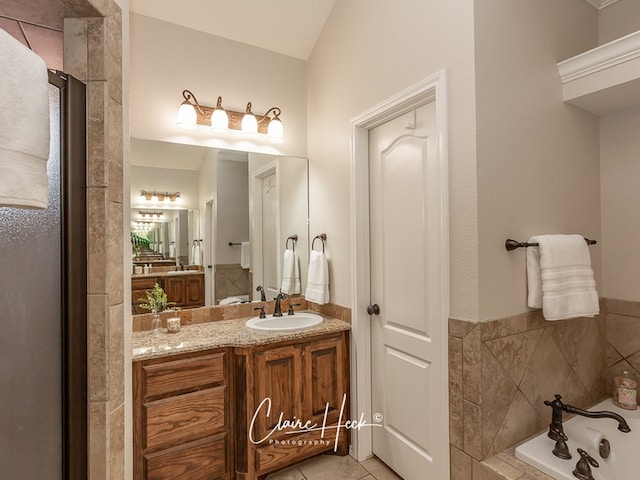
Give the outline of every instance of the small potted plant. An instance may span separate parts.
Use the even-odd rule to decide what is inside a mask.
[[[142,302],[139,307],[151,311],[154,315],[152,326],[153,333],[157,333],[161,332],[161,326],[160,313],[169,307],[175,305],[175,302],[169,302],[167,295],[157,282],[151,291],[145,292],[147,298],[143,297],[139,298]]]

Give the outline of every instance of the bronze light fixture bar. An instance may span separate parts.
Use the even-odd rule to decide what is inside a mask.
[[[178,124],[185,125],[201,125],[221,129],[230,129],[242,131],[246,133],[259,133],[282,139],[283,127],[280,119],[281,111],[280,107],[272,107],[263,115],[257,115],[252,112],[252,103],[248,102],[244,113],[225,109],[222,106],[222,98],[219,96],[215,107],[201,105],[193,93],[186,89],[182,93],[184,99],[178,113]],[[273,113],[273,118],[269,115]]]
[[[171,202],[176,203],[180,203],[182,199],[181,198],[181,192],[174,192],[176,193],[149,191],[141,190],[140,195],[141,199],[143,196],[145,200],[149,202],[163,202],[167,203]]]
[[[157,219],[159,220],[164,218],[164,213],[161,211],[138,211],[138,218],[142,218],[142,219],[146,218],[151,219]]]

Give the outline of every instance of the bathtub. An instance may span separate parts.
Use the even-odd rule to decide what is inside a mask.
[[[576,416],[564,422],[564,431],[569,440],[567,444],[573,457],[569,460],[563,460],[553,455],[552,451],[555,445],[555,441],[547,437],[547,431],[516,447],[514,456],[557,480],[576,480],[572,473],[580,457],[576,448],[581,448],[589,453],[599,464],[599,468],[590,467],[595,480],[612,480],[637,478],[640,470],[640,457],[638,449],[640,445],[640,410],[629,411],[614,406],[610,398],[608,398],[588,410],[595,411],[605,410],[614,412],[623,416],[631,428],[631,432],[624,433],[617,430],[618,422],[610,418],[596,419]],[[606,460],[599,455],[599,443],[602,438],[606,438],[610,443],[610,456]],[[551,409],[549,409],[549,419],[551,419]]]

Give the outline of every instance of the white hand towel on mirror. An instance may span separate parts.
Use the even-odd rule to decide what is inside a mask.
[[[301,293],[300,270],[299,259],[296,253],[292,250],[287,249],[284,253],[283,264],[283,279],[281,289],[282,292],[288,294],[297,294]]]
[[[0,206],[46,209],[48,204],[48,182],[46,163],[49,156],[50,127],[49,121],[48,76],[46,64],[41,58],[0,28],[0,69],[2,76],[0,91],[0,172]]]
[[[529,243],[536,242],[540,247],[527,247],[528,306],[532,308],[542,308],[544,319],[549,320],[558,320],[579,317],[591,317],[599,313],[599,301],[592,269],[589,248],[583,237],[579,235],[539,235],[530,238]]]
[[[305,295],[306,300],[320,304],[324,304],[329,302],[329,283],[328,263],[327,258],[324,252],[312,250],[310,253],[310,259],[307,284]]]
[[[194,245],[193,254],[193,259],[192,264],[195,265],[200,265],[201,261],[201,253],[199,244],[195,244],[197,245]]]
[[[301,294],[301,278],[299,258],[298,254],[294,250],[294,265],[293,278],[294,280],[293,285],[293,289],[292,294]],[[327,291],[327,299],[328,297],[328,289]]]
[[[251,266],[250,257],[251,259],[251,249],[250,242],[241,242],[241,258],[240,260],[241,268],[245,269],[249,269]]]

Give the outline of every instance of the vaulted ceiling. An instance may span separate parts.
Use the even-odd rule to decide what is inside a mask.
[[[307,60],[330,12],[336,0],[181,0],[130,0],[130,11],[243,43],[255,46],[300,59]]]

